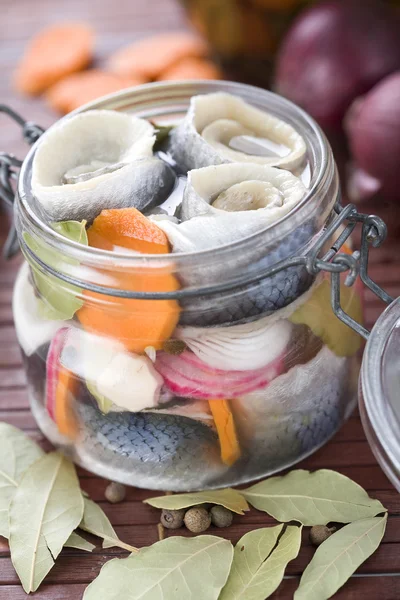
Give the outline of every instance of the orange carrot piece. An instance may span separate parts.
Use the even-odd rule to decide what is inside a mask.
[[[67,369],[62,366],[59,367],[58,378],[56,389],[55,406],[55,419],[59,432],[69,438],[75,439],[79,430],[78,423],[73,407],[74,396],[77,380],[75,376]]]
[[[159,81],[175,80],[198,79],[217,80],[223,78],[223,74],[216,64],[209,60],[191,57],[186,57],[161,73],[158,78]]]
[[[132,76],[139,75],[146,78],[152,79],[156,79],[161,73],[180,60],[186,57],[203,57],[207,55],[208,51],[206,43],[198,37],[188,32],[169,32],[148,37],[118,51],[111,56],[107,64],[107,68],[116,73],[127,76]]]
[[[113,246],[119,246],[143,253],[160,254],[164,254],[169,252],[169,245],[167,236],[157,225],[153,223],[135,208],[124,208],[122,209],[115,209],[103,210],[88,230],[88,235],[89,245],[94,247],[111,250]]]
[[[84,305],[77,313],[77,317],[87,331],[117,339],[130,351],[141,354],[147,346],[152,346],[159,351],[171,336],[179,321],[180,307],[176,300],[141,300],[120,298],[102,295],[86,291]],[[134,208],[103,210],[88,231],[89,246],[110,250],[116,245],[142,252],[157,254],[165,254],[169,252],[168,240],[163,231]],[[179,290],[179,284],[175,276],[166,268],[137,267],[132,273],[114,271],[115,287],[121,289],[142,292],[167,292]]]
[[[223,463],[229,466],[233,465],[241,456],[241,452],[232,413],[229,406],[229,401],[224,399],[209,399],[209,405],[216,427],[219,439],[221,451],[221,459]]]
[[[85,69],[92,60],[94,43],[94,34],[91,28],[82,23],[66,23],[68,24],[50,26],[42,31],[32,39],[16,71],[14,82],[16,89],[24,94],[33,95],[39,94],[58,81],[70,74]]]
[[[130,78],[121,76],[96,69],[92,69],[83,72],[71,74],[53,85],[46,93],[46,98],[51,108],[56,111],[65,114],[87,103],[105,95],[130,87],[144,83],[146,80],[138,77],[134,78]]]

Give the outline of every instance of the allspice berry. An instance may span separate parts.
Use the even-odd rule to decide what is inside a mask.
[[[232,524],[233,516],[232,512],[228,509],[222,506],[216,505],[211,508],[210,512],[212,524],[218,527],[228,527]]]
[[[105,497],[108,502],[112,503],[116,503],[121,502],[125,499],[126,493],[126,489],[124,485],[116,482],[111,482],[107,487],[105,491]]]
[[[163,526],[168,529],[177,529],[183,526],[184,522],[185,511],[184,509],[172,510],[163,509],[161,516],[160,521]]]
[[[200,533],[206,531],[210,527],[211,521],[211,517],[207,510],[203,508],[197,507],[196,508],[192,508],[187,511],[184,518],[184,523],[188,530],[194,533]]]
[[[330,528],[328,526],[322,525],[316,525],[311,528],[309,536],[310,541],[313,545],[318,546],[328,539],[336,530],[335,526]]]

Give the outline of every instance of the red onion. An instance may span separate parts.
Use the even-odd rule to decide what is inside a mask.
[[[60,358],[65,342],[66,336],[69,330],[66,326],[58,330],[51,341],[46,361],[46,408],[51,418],[55,421],[56,390],[58,381],[58,375],[60,367]]]
[[[365,96],[354,103],[350,109],[346,118],[345,124],[349,139],[350,147],[356,166],[350,180],[349,193],[353,199],[371,196],[379,190],[385,198],[400,198],[400,71],[387,77],[377,85]]]
[[[164,352],[158,353],[155,368],[164,377],[164,382],[168,389],[178,396],[202,399],[217,398],[236,398],[268,385],[271,381],[284,371],[283,355],[275,359],[268,365],[259,369],[244,371],[225,371],[213,368],[205,364],[191,352],[185,351],[178,356],[170,355]]]
[[[400,68],[400,26],[398,13],[391,7],[378,0],[335,0],[319,4],[302,13],[294,23],[282,45],[277,64],[276,79],[276,90],[303,107],[325,128],[331,129],[340,127],[343,116],[350,103],[358,96],[367,92],[382,78]]]

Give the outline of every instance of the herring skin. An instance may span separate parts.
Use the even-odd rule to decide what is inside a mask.
[[[180,317],[180,325],[201,327],[224,326],[230,326],[255,320],[269,315],[287,306],[298,298],[308,290],[314,282],[316,277],[308,272],[305,266],[295,266],[286,268],[272,276],[261,279],[255,283],[244,286],[235,287],[234,290],[207,295],[181,300],[182,310]],[[274,266],[287,258],[301,254],[304,247],[313,235],[315,226],[310,222],[302,225],[276,245],[267,255],[251,264],[240,265],[241,275],[260,272]],[[227,264],[221,278],[233,279],[239,275],[233,264],[232,272]],[[198,284],[206,283],[207,277],[207,272],[202,272],[197,274]],[[181,278],[185,280],[185,274],[181,273]],[[192,272],[189,277],[193,279]]]

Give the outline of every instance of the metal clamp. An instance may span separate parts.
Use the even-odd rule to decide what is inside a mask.
[[[11,154],[5,153],[0,153],[0,199],[9,207],[13,206],[15,193],[14,186],[18,178],[18,171],[22,164],[22,160],[20,160]],[[44,132],[44,129],[36,124],[25,120],[17,113],[7,106],[0,104],[0,113],[4,113],[13,119],[18,125],[22,127],[22,133],[24,141],[30,145],[34,144]],[[11,258],[19,251],[19,245],[17,236],[14,225],[12,225],[2,250],[3,256],[7,259]]]
[[[343,322],[367,340],[371,332],[342,309],[340,297],[341,293],[340,280],[340,274],[349,271],[345,280],[345,286],[352,286],[359,275],[363,283],[377,296],[385,303],[390,304],[394,299],[390,295],[371,279],[368,273],[369,250],[370,246],[377,248],[385,241],[387,234],[387,228],[382,219],[374,215],[369,215],[358,212],[356,207],[350,204],[345,207],[336,205],[337,217],[326,230],[312,250],[309,257],[310,264],[306,266],[311,273],[313,270],[331,272],[331,305],[336,316]],[[361,246],[360,251],[355,251],[351,255],[338,252],[356,227],[358,223],[362,223]],[[330,249],[322,258],[318,258],[318,253],[326,241],[347,221],[346,225]]]

